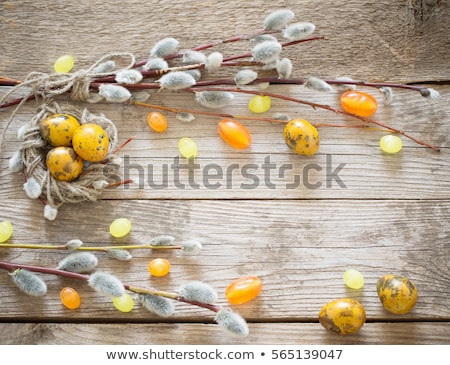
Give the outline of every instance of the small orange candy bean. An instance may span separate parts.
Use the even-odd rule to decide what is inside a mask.
[[[76,309],[80,306],[81,300],[80,302],[80,297],[77,291],[74,289],[70,287],[66,287],[60,290],[60,299],[62,303],[66,308],[71,309]]]
[[[378,105],[376,99],[371,95],[367,93],[353,90],[349,90],[342,94],[340,100],[342,108],[347,112],[358,116],[367,117],[372,116],[377,111]]]
[[[229,118],[225,118],[220,121],[218,125],[218,132],[220,136],[226,143],[235,148],[240,149],[244,149],[249,147],[252,141],[252,137],[250,133],[247,128],[237,121],[233,119]]]
[[[242,304],[252,300],[258,296],[262,289],[262,281],[258,277],[249,275],[235,280],[230,283],[230,284],[226,289],[225,295],[228,301],[232,304]]]
[[[162,114],[158,112],[152,112],[147,115],[147,121],[150,128],[154,131],[159,133],[163,132],[167,129],[168,125],[166,117]]]
[[[167,275],[169,273],[171,266],[169,261],[165,259],[160,258],[156,258],[156,259],[150,261],[148,265],[148,269],[149,273],[153,276],[159,277]]]

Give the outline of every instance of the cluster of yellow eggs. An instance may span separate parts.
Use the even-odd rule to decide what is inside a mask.
[[[42,138],[47,142],[50,147],[46,155],[46,166],[51,175],[57,180],[70,182],[79,177],[82,173],[85,165],[85,161],[93,163],[103,161],[108,152],[109,144],[109,138],[105,130],[100,126],[94,123],[87,123],[81,124],[78,119],[69,114],[52,114],[40,122],[39,127]]]

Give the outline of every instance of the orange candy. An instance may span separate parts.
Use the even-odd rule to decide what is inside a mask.
[[[262,280],[255,276],[246,276],[232,281],[226,289],[225,295],[228,301],[232,304],[242,304],[252,300],[258,296],[262,289]]]
[[[220,121],[218,125],[218,132],[220,136],[226,143],[235,148],[240,149],[244,149],[249,147],[251,143],[252,139],[251,135],[247,128],[237,121],[233,119],[229,118],[225,118]]]
[[[153,276],[159,277],[164,276],[168,274],[171,266],[169,261],[165,259],[159,258],[149,261],[148,268],[149,273]]]
[[[147,115],[147,121],[150,128],[154,131],[159,133],[164,132],[167,128],[168,127],[167,120],[164,115],[158,112],[152,112]]]
[[[66,308],[71,309],[77,309],[80,305],[80,297],[77,291],[74,289],[70,287],[66,287],[60,290],[60,299],[62,303]]]
[[[377,110],[378,105],[376,99],[371,95],[367,93],[362,92],[353,90],[349,90],[342,94],[340,99],[342,108],[347,112],[356,115],[364,117],[368,117],[373,115]]]

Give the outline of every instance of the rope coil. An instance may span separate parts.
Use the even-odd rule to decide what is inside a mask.
[[[101,115],[94,115],[86,109],[82,110],[71,105],[62,106],[51,100],[41,106],[40,109],[34,116],[23,128],[23,140],[19,148],[22,158],[27,179],[34,178],[42,188],[42,196],[47,204],[54,208],[58,208],[65,203],[77,203],[85,201],[96,201],[100,197],[105,186],[94,184],[98,182],[116,182],[119,175],[120,159],[112,153],[116,145],[118,137],[117,129],[113,122]],[[87,165],[81,176],[70,182],[57,180],[50,174],[46,166],[45,157],[46,153],[50,147],[40,134],[39,129],[40,122],[53,114],[70,114],[79,120],[80,124],[93,123],[102,127],[108,135],[110,143],[109,152],[104,161]]]
[[[108,187],[108,183],[116,183],[120,181],[119,176],[120,158],[113,154],[118,138],[118,132],[114,123],[103,115],[96,115],[91,113],[86,109],[81,109],[69,104],[62,106],[55,101],[54,97],[70,92],[71,98],[78,101],[89,101],[90,95],[90,84],[93,79],[114,75],[120,70],[131,69],[135,64],[135,57],[129,53],[112,53],[102,57],[89,68],[72,73],[54,74],[48,74],[37,72],[31,72],[23,82],[17,85],[0,98],[0,104],[20,89],[28,87],[29,91],[13,111],[5,123],[0,139],[0,156],[5,136],[13,121],[16,114],[30,96],[34,96],[40,103],[38,110],[31,120],[21,127],[22,140],[18,150],[22,160],[27,181],[33,178],[39,185],[42,191],[40,197],[46,205],[57,212],[57,208],[66,203],[78,203],[86,201],[95,201],[99,199],[104,189]],[[109,147],[108,154],[104,160],[98,163],[91,163],[85,166],[83,173],[75,180],[68,182],[55,179],[49,172],[46,165],[46,153],[52,147],[41,137],[39,124],[49,116],[60,113],[73,115],[81,124],[90,123],[96,124],[103,128],[109,137]],[[102,72],[99,66],[114,58],[129,59],[128,65],[117,70]],[[56,218],[56,213],[51,218],[45,217],[52,220]]]

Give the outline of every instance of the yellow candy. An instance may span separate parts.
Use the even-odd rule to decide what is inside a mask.
[[[126,236],[131,230],[131,221],[126,218],[118,218],[111,223],[110,228],[110,233],[113,237],[120,238]]]
[[[60,57],[55,61],[54,65],[54,69],[56,73],[67,73],[71,71],[74,65],[74,58],[70,55],[65,55]]]
[[[125,313],[130,312],[134,309],[134,301],[131,295],[127,293],[126,293],[120,297],[114,297],[112,300],[115,307],[118,310]]]
[[[0,243],[6,242],[12,235],[13,233],[13,227],[10,221],[3,221],[1,222],[0,223]]]
[[[196,143],[191,139],[186,137],[184,137],[179,140],[178,144],[178,148],[181,156],[182,156],[188,159],[196,157],[198,152],[198,148]]]
[[[349,269],[344,272],[343,276],[343,280],[344,282],[349,288],[354,289],[359,289],[363,287],[364,283],[364,278],[362,274],[358,271],[354,269]]]
[[[269,110],[271,106],[271,101],[270,97],[263,95],[255,95],[250,99],[249,104],[248,106],[250,111],[254,113],[263,113]]]
[[[380,140],[380,148],[384,153],[393,154],[400,152],[402,148],[402,143],[401,139],[397,136],[393,135],[384,135]]]

